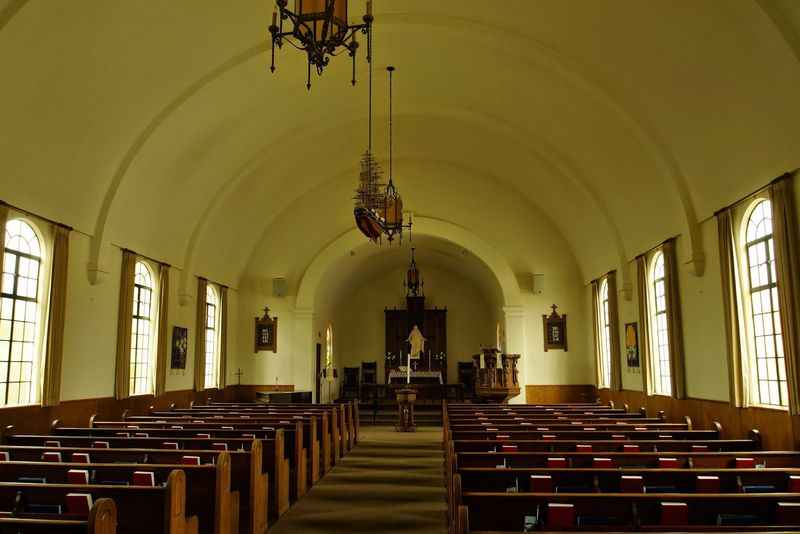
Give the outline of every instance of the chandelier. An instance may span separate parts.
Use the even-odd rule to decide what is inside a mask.
[[[392,107],[393,97],[392,88],[394,67],[390,66],[386,68],[389,73],[389,176],[388,183],[384,185],[381,181],[383,174],[373,155],[372,148],[372,70],[370,66],[369,87],[369,147],[361,159],[360,182],[354,198],[355,202],[354,214],[357,226],[371,241],[380,244],[384,236],[390,245],[396,238],[401,244],[403,229],[411,230],[412,222],[404,223],[402,198],[394,185],[392,171],[392,154],[393,136]]]
[[[367,62],[371,61],[372,42],[371,33],[371,26],[374,19],[372,13],[372,1],[368,0],[362,24],[348,25],[348,0],[295,0],[295,8],[293,12],[287,8],[288,0],[276,0],[277,10],[273,12],[271,24],[269,28],[272,44],[272,55],[271,72],[275,72],[275,47],[281,48],[285,42],[307,54],[307,89],[311,89],[311,70],[313,65],[320,76],[332,57],[346,50],[353,59],[352,84],[356,84],[356,64],[355,57],[359,44],[356,39],[356,35],[359,31],[367,37]],[[284,30],[284,21],[290,23],[290,29]]]

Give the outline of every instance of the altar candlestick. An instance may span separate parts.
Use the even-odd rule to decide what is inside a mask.
[[[410,367],[411,352],[408,353],[408,358],[407,363],[408,361],[407,368],[407,385],[410,384],[410,379],[411,365]]]

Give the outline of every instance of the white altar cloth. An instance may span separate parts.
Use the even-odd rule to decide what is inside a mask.
[[[438,379],[439,383],[443,385],[442,373],[439,371],[411,371],[410,376],[413,383],[413,378],[433,378]],[[405,366],[401,369],[391,370],[389,374],[389,383],[398,382],[406,382],[407,374]]]

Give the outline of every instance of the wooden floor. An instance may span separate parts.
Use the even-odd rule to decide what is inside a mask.
[[[365,532],[387,534],[414,532],[442,534],[447,533],[445,491],[443,480],[442,428],[438,427],[419,428],[417,433],[396,433],[392,427],[363,427],[359,444],[302,499],[269,530],[274,534],[296,534]]]

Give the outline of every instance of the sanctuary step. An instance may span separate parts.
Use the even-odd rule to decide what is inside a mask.
[[[361,404],[359,409],[360,425],[371,425],[390,426],[396,424],[398,417],[398,412],[397,403],[392,404],[382,404],[376,411],[372,404]],[[440,407],[426,406],[415,406],[415,422],[417,426],[424,426],[429,427],[438,426],[442,426],[442,416]]]

